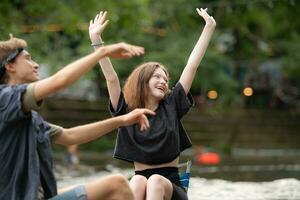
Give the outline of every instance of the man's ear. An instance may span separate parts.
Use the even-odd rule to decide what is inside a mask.
[[[14,73],[16,70],[15,65],[12,63],[6,63],[8,64],[4,64],[6,65],[4,66],[7,72],[10,73]]]

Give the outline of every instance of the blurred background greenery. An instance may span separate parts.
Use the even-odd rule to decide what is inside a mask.
[[[104,41],[108,44],[121,41],[137,44],[145,47],[147,53],[143,57],[130,60],[112,60],[122,82],[137,64],[151,60],[158,61],[167,66],[171,74],[171,85],[177,81],[192,49],[200,34],[204,24],[203,19],[196,14],[195,7],[207,7],[209,12],[217,20],[217,28],[204,59],[200,66],[193,84],[192,92],[200,106],[212,103],[223,108],[242,106],[265,108],[282,108],[299,107],[300,69],[299,65],[300,53],[299,40],[300,20],[298,20],[299,8],[299,2],[295,0],[254,0],[250,1],[242,0],[165,0],[161,1],[147,0],[101,0],[53,0],[49,1],[23,0],[1,0],[0,7],[0,35],[1,41],[7,39],[9,33],[27,40],[29,44],[29,50],[33,56],[42,66],[42,71],[45,76],[53,73],[66,64],[92,51],[88,35],[88,29],[89,21],[101,10],[108,10],[110,23],[103,35]],[[83,79],[81,84],[75,86],[77,92],[70,92],[66,96],[71,97],[97,99],[106,95],[105,82],[100,71],[96,68]],[[93,87],[94,95],[88,95],[83,91]]]

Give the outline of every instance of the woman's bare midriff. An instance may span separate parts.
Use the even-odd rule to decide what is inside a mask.
[[[169,167],[177,167],[177,166],[179,162],[179,157],[177,157],[177,158],[170,162],[157,165],[150,165],[142,163],[136,162],[134,162],[134,166],[136,171],[140,171],[143,170],[156,168]]]

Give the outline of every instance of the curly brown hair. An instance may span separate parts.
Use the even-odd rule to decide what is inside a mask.
[[[12,33],[11,35],[10,33],[10,39],[6,41],[0,41],[0,61],[3,61],[3,59],[7,58],[8,55],[15,50],[19,48],[23,48],[23,49],[27,47],[27,44],[25,40],[13,37]]]
[[[3,84],[7,82],[8,80],[8,75],[4,72],[6,71],[5,68],[4,63],[5,65],[7,61],[5,60],[8,58],[10,54],[17,50],[26,48],[27,46],[27,44],[25,40],[17,38],[14,38],[12,34],[10,34],[10,39],[6,41],[0,41],[0,84]]]
[[[166,74],[169,79],[169,74],[166,68],[161,64],[157,62],[148,62],[140,65],[136,67],[127,79],[123,88],[124,97],[128,105],[129,110],[132,110],[136,108],[143,108],[145,107],[146,99],[147,96],[149,91],[148,84],[149,81],[154,72],[157,68],[161,68]]]

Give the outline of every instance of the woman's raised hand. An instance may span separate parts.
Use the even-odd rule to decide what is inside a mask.
[[[93,40],[96,40],[97,41],[99,37],[105,29],[109,21],[109,20],[106,19],[107,13],[107,11],[101,11],[95,16],[94,20],[90,20],[89,31],[89,35],[92,42],[96,42]]]
[[[216,27],[214,26],[216,26],[216,22],[213,17],[208,14],[207,12],[207,8],[203,9],[203,8],[198,9],[200,8],[196,8],[197,11],[200,16],[205,20],[206,24],[207,25]]]

